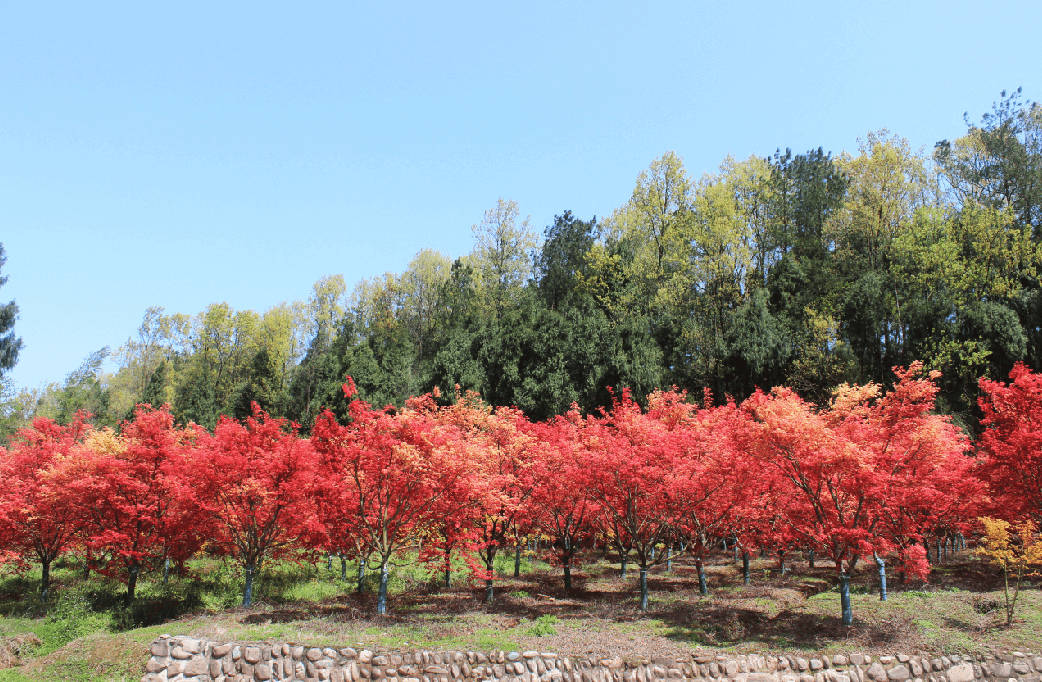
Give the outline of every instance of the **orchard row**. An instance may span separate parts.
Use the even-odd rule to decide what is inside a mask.
[[[126,581],[128,606],[140,575],[169,563],[179,567],[197,551],[233,557],[246,571],[244,605],[251,602],[253,577],[263,562],[309,549],[362,559],[381,570],[378,611],[387,611],[387,565],[422,538],[421,561],[443,563],[462,556],[493,599],[495,555],[532,532],[548,536],[568,589],[577,551],[593,542],[608,543],[639,568],[641,607],[648,608],[647,569],[684,553],[691,556],[704,582],[703,559],[725,537],[744,549],[769,547],[783,559],[786,552],[805,548],[834,563],[842,585],[858,560],[871,559],[915,576],[927,575],[929,539],[974,532],[979,516],[997,516],[1009,522],[1037,521],[1042,512],[1042,493],[1033,483],[1042,471],[1042,377],[1018,364],[1008,384],[981,380],[984,435],[974,444],[946,417],[934,414],[937,376],[916,365],[897,370],[894,388],[885,394],[878,385],[841,386],[826,406],[809,404],[785,387],[716,406],[708,392],[699,403],[680,391],[657,391],[642,409],[626,391],[598,415],[581,415],[577,409],[545,421],[533,421],[517,408],[492,408],[471,392],[446,400],[436,392],[410,399],[403,409],[377,409],[356,398],[351,378],[342,388],[351,405],[347,419],[325,411],[305,439],[291,423],[260,411],[242,421],[223,417],[211,432],[195,425],[177,427],[168,409],[140,405],[119,432],[93,428],[82,413],[65,427],[40,417],[0,453],[0,545],[10,560],[42,564],[42,592],[48,592],[50,563],[65,553],[76,552],[98,571]]]

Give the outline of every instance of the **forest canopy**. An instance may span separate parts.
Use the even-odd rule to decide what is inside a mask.
[[[360,398],[374,405],[397,405],[435,388],[479,392],[490,405],[517,406],[535,421],[566,413],[574,402],[584,414],[596,413],[627,387],[636,397],[669,387],[743,401],[758,389],[786,385],[804,400],[823,405],[841,383],[893,385],[892,367],[921,361],[926,371],[941,371],[937,406],[972,436],[978,430],[978,378],[1003,379],[1018,362],[1042,368],[1042,107],[1017,91],[1002,97],[977,123],[966,117],[965,136],[938,142],[930,154],[885,129],[859,138],[856,152],[834,155],[820,148],[722,160],[717,172],[691,177],[679,156],[667,151],[639,174],[629,199],[605,216],[578,216],[565,209],[540,233],[513,200],[501,199],[473,226],[473,250],[457,258],[424,248],[403,271],[364,279],[349,288],[343,275],[321,277],[306,298],[258,312],[216,303],[193,315],[149,307],[136,334],[116,350],[100,349],[60,383],[5,396],[0,422],[4,439],[38,415],[69,424],[80,409],[89,412],[98,426],[119,426],[139,403],[169,404],[175,421],[214,428],[220,415],[248,417],[254,402],[274,417],[291,419],[309,433],[323,406],[347,420],[349,406],[341,391],[344,375],[354,376]],[[108,357],[119,367],[113,374],[101,371]]]

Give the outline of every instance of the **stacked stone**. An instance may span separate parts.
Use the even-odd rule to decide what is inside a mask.
[[[188,681],[237,682],[277,680],[317,680],[332,682],[649,682],[681,680],[729,682],[1042,682],[1042,656],[1017,652],[978,657],[953,655],[939,657],[899,654],[874,657],[862,654],[814,656],[698,655],[683,659],[574,659],[543,652],[375,652],[350,648],[310,647],[292,643],[239,644],[206,642],[201,640],[163,635],[153,643],[143,682],[175,682]]]

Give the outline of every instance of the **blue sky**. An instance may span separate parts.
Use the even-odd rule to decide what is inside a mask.
[[[1042,2],[964,3],[905,0],[898,2],[267,3],[263,2],[101,3],[8,2],[0,4],[0,234],[8,259],[0,301],[16,300],[22,312],[15,329],[26,343],[12,377],[19,387],[61,380],[95,349],[118,346],[134,333],[147,306],[194,314],[213,301],[261,311],[283,300],[305,298],[315,279],[340,272],[349,282],[403,268],[419,249],[432,246],[455,258],[471,250],[471,227],[499,197],[513,198],[540,229],[566,208],[583,217],[607,214],[627,200],[639,171],[668,149],[683,155],[689,174],[713,171],[726,155],[770,154],[777,148],[855,150],[858,137],[885,126],[918,147],[964,133],[963,111],[976,122],[1003,91],[1023,86],[1026,99],[1042,99],[1042,63],[1038,39]]]

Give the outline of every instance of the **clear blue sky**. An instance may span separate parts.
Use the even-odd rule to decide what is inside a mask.
[[[498,3],[475,3],[0,2],[0,237],[8,256],[0,302],[15,298],[22,311],[16,330],[26,344],[12,376],[20,387],[61,380],[95,349],[118,346],[134,333],[147,306],[194,314],[216,300],[260,311],[283,300],[304,298],[318,277],[341,272],[349,282],[403,268],[419,248],[434,247],[455,258],[471,249],[471,227],[500,196],[515,199],[540,229],[566,208],[580,216],[605,215],[627,200],[639,171],[668,149],[678,152],[693,175],[714,170],[725,156],[767,155],[777,148],[854,150],[859,136],[885,126],[919,146],[964,133],[963,111],[977,121],[1003,91],[1023,86],[1026,99],[1042,99],[1041,2],[842,2]]]

